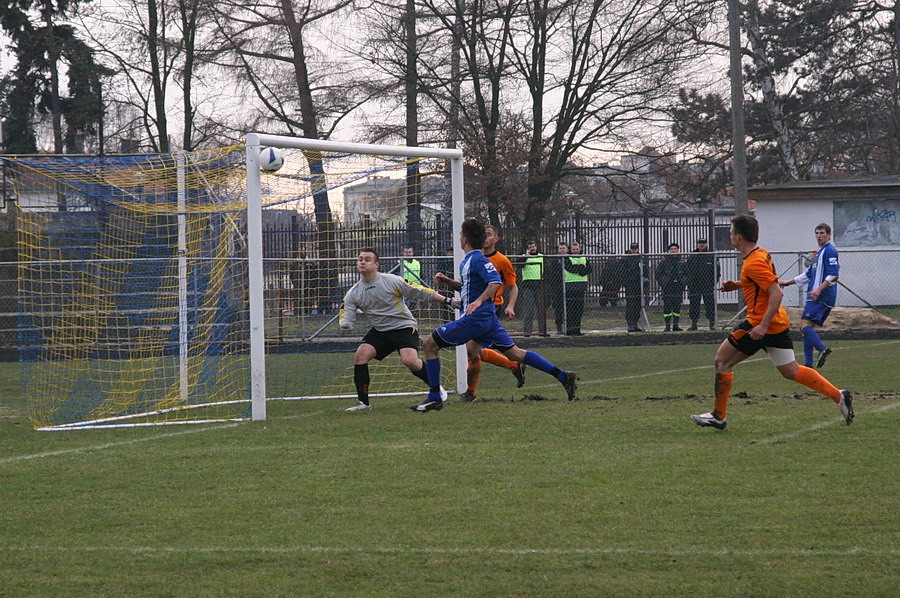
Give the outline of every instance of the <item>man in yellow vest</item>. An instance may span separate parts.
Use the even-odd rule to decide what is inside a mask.
[[[416,259],[411,256],[415,255],[413,245],[403,245],[402,252],[403,257],[400,262],[400,275],[405,282],[422,286],[424,284],[421,277],[421,263]]]
[[[570,255],[566,259],[564,265],[564,283],[566,307],[566,335],[573,336],[581,336],[581,322],[583,314],[584,300],[588,284],[589,275],[592,271],[592,267],[585,256],[581,255],[582,247],[580,241],[573,241],[570,246]]]
[[[540,314],[541,296],[541,282],[544,275],[544,256],[538,252],[536,241],[530,240],[527,245],[520,277],[520,289],[522,310],[523,332],[525,336],[531,336],[534,318]]]

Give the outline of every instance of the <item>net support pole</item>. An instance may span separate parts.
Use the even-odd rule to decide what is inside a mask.
[[[247,192],[247,236],[249,271],[248,275],[249,295],[250,339],[250,368],[251,420],[266,420],[265,344],[264,327],[264,292],[262,230],[262,204],[259,162],[260,144],[258,134],[251,133],[246,136]]]
[[[451,238],[455,239],[465,218],[463,182],[463,161],[461,156],[450,159],[451,185],[451,215],[452,223]],[[456,388],[459,395],[467,390],[467,373],[468,359],[465,344],[455,347],[456,355]],[[463,250],[458,241],[453,243],[453,253],[454,273],[458,273],[460,264],[464,256]]]
[[[176,155],[177,177],[177,232],[178,298],[179,341],[178,345],[179,365],[179,395],[181,403],[185,404],[189,402],[188,347],[187,266],[186,203],[185,153],[180,152]]]

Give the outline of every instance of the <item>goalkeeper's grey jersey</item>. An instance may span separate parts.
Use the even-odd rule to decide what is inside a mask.
[[[436,292],[425,287],[408,283],[398,276],[379,272],[372,282],[357,281],[348,291],[344,297],[340,315],[340,323],[354,325],[358,311],[368,316],[374,328],[381,332],[405,328],[417,328],[418,324],[406,304],[405,299],[429,299]]]

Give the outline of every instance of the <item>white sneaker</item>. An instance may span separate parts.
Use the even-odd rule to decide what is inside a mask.
[[[720,430],[725,429],[727,422],[725,417],[721,420],[715,418],[710,412],[698,415],[692,415],[691,418],[697,425],[707,427],[713,427]]]
[[[360,402],[355,405],[351,407],[345,409],[345,411],[358,411],[367,410],[371,409],[371,405]]]
[[[852,393],[848,390],[841,390],[841,399],[838,405],[846,425],[850,425],[854,418],[854,412],[852,402]]]
[[[439,389],[440,397],[442,401],[442,402],[446,402],[448,398],[448,393],[444,387],[440,385]]]

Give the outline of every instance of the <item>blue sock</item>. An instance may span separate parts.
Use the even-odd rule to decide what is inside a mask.
[[[813,346],[808,331],[812,331],[812,327],[806,326],[801,330],[804,356],[804,365],[807,367],[812,367],[813,351]]]
[[[826,347],[815,330],[812,326],[806,326],[801,330],[805,344],[807,342],[818,351],[823,351]]]
[[[425,366],[429,388],[430,388],[429,397],[430,399],[439,398],[440,374],[441,365],[439,358],[425,359]]]
[[[563,382],[565,381],[565,371],[561,370],[554,365],[539,354],[533,351],[526,351],[524,361],[525,364],[544,372],[554,376],[558,381]]]

